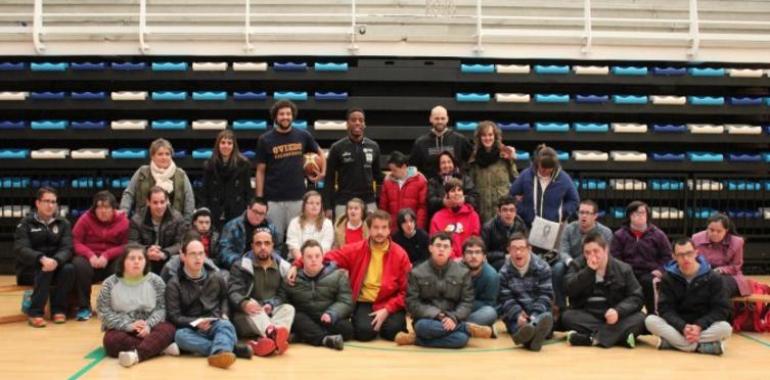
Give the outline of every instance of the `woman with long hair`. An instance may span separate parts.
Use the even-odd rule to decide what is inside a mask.
[[[497,203],[500,198],[508,194],[511,184],[518,174],[515,162],[515,150],[503,144],[501,131],[493,121],[481,121],[474,133],[474,145],[469,162],[468,173],[472,179],[479,193],[478,206],[477,210],[483,223],[495,217]]]
[[[742,271],[744,248],[744,239],[737,234],[734,224],[728,216],[722,213],[714,213],[707,221],[705,230],[695,233],[692,237],[693,244],[699,255],[703,256],[712,267],[712,269],[722,275],[725,290],[730,297],[750,295],[752,290],[749,282],[743,275]]]
[[[302,209],[300,215],[292,219],[287,228],[286,243],[288,247],[288,258],[292,260],[300,256],[300,249],[305,242],[312,239],[320,243],[324,253],[328,252],[331,248],[334,242],[334,228],[332,222],[326,218],[324,213],[321,194],[312,190],[305,193],[302,199]]]
[[[218,134],[214,144],[212,157],[203,164],[203,186],[200,192],[201,207],[207,207],[211,213],[211,221],[218,232],[227,221],[241,215],[246,207],[249,200],[254,194],[251,184],[251,175],[253,171],[250,161],[241,154],[235,134],[230,130],[223,130]]]
[[[369,235],[368,227],[366,225],[365,220],[367,213],[366,205],[361,198],[352,198],[347,202],[344,215],[338,218],[335,224],[335,237],[334,248],[338,248],[348,244],[368,239]]]

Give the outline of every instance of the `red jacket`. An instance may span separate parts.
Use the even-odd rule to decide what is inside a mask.
[[[412,267],[409,257],[402,247],[390,240],[388,249],[383,258],[383,269],[380,289],[373,306],[374,311],[384,308],[391,314],[395,313],[405,308],[405,301],[408,285],[408,276]],[[348,244],[338,249],[328,251],[324,256],[324,262],[334,262],[338,267],[348,271],[352,291],[353,301],[356,302],[361,290],[364,281],[371,256],[368,239],[359,242]],[[293,262],[296,267],[302,267],[301,257]]]
[[[115,215],[112,221],[108,223],[103,223],[99,221],[92,211],[88,211],[81,216],[75,224],[72,232],[73,236],[73,245],[75,254],[88,259],[95,255],[104,257],[111,261],[119,256],[123,251],[124,245],[128,242],[129,222],[125,212],[116,210]]]
[[[404,184],[400,189],[397,182],[389,176],[383,182],[380,195],[379,208],[390,213],[391,217],[391,232],[397,231],[397,215],[400,210],[404,208],[411,208],[416,214],[416,228],[425,230],[427,222],[427,200],[428,182],[422,174],[418,173],[406,179]]]
[[[457,212],[449,208],[443,208],[432,217],[429,234],[432,235],[438,232],[445,231],[451,233],[452,237],[453,254],[453,258],[462,258],[462,245],[468,237],[480,235],[480,218],[472,206],[466,203],[461,206]]]

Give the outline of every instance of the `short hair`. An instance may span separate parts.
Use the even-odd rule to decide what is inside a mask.
[[[259,233],[267,233],[271,238],[271,242],[273,242],[273,232],[270,228],[266,227],[257,227],[252,231],[252,235],[251,237],[253,242],[254,237]]]
[[[95,210],[100,202],[108,203],[113,209],[118,209],[119,205],[115,196],[110,191],[106,190],[102,190],[93,195],[91,210]]]
[[[174,150],[170,142],[167,140],[163,138],[158,138],[151,143],[149,148],[150,152],[150,156],[153,156],[159,149],[164,148],[168,149],[171,155],[173,156],[174,152]]]
[[[598,244],[602,249],[607,249],[608,243],[601,234],[597,231],[591,231],[584,236],[582,240],[582,247],[585,247],[587,244],[594,243]]]
[[[159,186],[155,186],[151,187],[147,195],[147,200],[149,201],[152,197],[153,194],[159,193],[163,193],[167,201],[169,200],[169,196],[168,192]]]
[[[365,113],[363,109],[359,107],[355,107],[348,109],[346,112],[346,121],[350,116],[350,115],[357,112],[361,113],[364,117],[365,119]]]
[[[391,153],[387,162],[387,164],[392,164],[398,167],[405,166],[403,165],[408,165],[408,162],[409,158],[405,154],[397,150],[392,152]]]
[[[504,195],[499,198],[497,202],[497,207],[498,209],[505,205],[514,204],[512,205],[516,206],[516,200],[513,196],[509,195]]]
[[[372,224],[375,219],[379,220],[383,220],[388,222],[388,227],[390,224],[391,217],[390,215],[387,211],[379,209],[377,209],[368,215],[366,219],[366,224],[368,228],[371,228]]]
[[[184,254],[188,253],[187,252],[187,248],[190,243],[196,241],[201,242],[201,237],[199,233],[197,231],[193,230],[188,230],[184,235],[182,240],[182,244],[180,248],[180,252]]]
[[[459,189],[463,190],[463,183],[460,179],[452,177],[447,180],[444,184],[444,189],[446,193],[448,193],[452,190],[456,188],[461,188]]]
[[[309,239],[303,243],[300,249],[301,256],[302,254],[303,256],[307,248],[318,247],[321,251],[323,255],[324,251],[323,253],[323,248],[321,245],[317,240],[313,239]]]
[[[251,208],[255,203],[268,207],[268,203],[265,198],[261,197],[251,197],[248,203],[247,208]]]
[[[648,222],[652,217],[651,210],[648,204],[642,201],[637,200],[630,202],[626,208],[625,213],[625,218],[623,222],[625,225],[630,224],[630,220],[631,214],[640,208],[644,207],[647,214]]]
[[[530,245],[526,234],[517,231],[510,235],[507,241],[506,247],[510,246],[510,243],[514,241],[523,240],[527,243],[527,247],[528,246]]]
[[[275,102],[270,109],[270,115],[272,120],[275,121],[278,111],[284,108],[290,108],[292,113],[292,117],[296,119],[298,112],[298,108],[294,103],[289,100],[280,100]]]
[[[593,212],[596,213],[599,211],[599,207],[597,203],[594,201],[590,199],[582,199],[579,204],[583,205],[583,204],[591,206],[593,208]]]
[[[714,212],[707,220],[706,226],[712,223],[717,222],[721,223],[723,227],[727,230],[728,234],[737,235],[736,228],[734,222],[730,219],[728,215],[718,212]]]
[[[679,237],[681,238],[677,238],[674,242],[674,246],[684,246],[688,244],[690,244],[694,249],[695,245],[691,238],[687,237]]]
[[[486,255],[486,246],[484,242],[480,237],[476,236],[470,236],[470,237],[466,239],[462,246],[462,250],[463,254],[465,253],[466,249],[470,247],[477,246],[481,248],[483,253]]]
[[[452,236],[448,233],[443,231],[440,231],[430,236],[429,244],[433,244],[436,240],[448,240],[450,243],[450,245],[453,244]]]
[[[197,209],[193,212],[191,219],[194,223],[198,218],[202,216],[206,216],[211,217],[212,215],[210,209],[206,207],[202,207]]]
[[[150,270],[150,265],[149,261],[145,247],[139,244],[135,243],[129,243],[124,246],[123,252],[118,258],[115,263],[115,272],[116,276],[121,278],[124,276],[125,266],[125,262],[128,257],[129,253],[135,251],[140,251],[144,257],[145,261],[145,266],[143,271],[143,275],[147,275]]]
[[[58,194],[56,190],[54,188],[47,186],[43,186],[38,189],[36,193],[36,200],[41,200],[44,195],[49,193],[52,194],[58,198]]]

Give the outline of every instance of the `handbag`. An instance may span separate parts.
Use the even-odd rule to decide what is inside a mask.
[[[559,222],[551,221],[539,216],[543,214],[541,209],[538,216],[537,182],[538,180],[536,177],[533,182],[533,200],[535,215],[528,238],[530,245],[549,251],[558,251],[560,241],[560,237],[565,225],[562,221],[562,211],[563,201],[559,207]],[[546,191],[543,188],[543,193]],[[542,204],[539,206],[542,208]]]

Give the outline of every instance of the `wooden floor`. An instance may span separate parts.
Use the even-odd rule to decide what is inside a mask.
[[[296,344],[280,357],[239,360],[227,371],[209,367],[205,359],[197,357],[162,357],[153,359],[129,369],[121,368],[116,359],[105,358],[101,346],[102,335],[97,319],[86,322],[69,321],[63,325],[50,325],[42,329],[33,329],[22,323],[0,324],[0,375],[3,379],[40,379],[209,379],[225,376],[229,379],[335,379],[389,379],[510,379],[514,377],[555,380],[574,379],[656,379],[770,379],[770,334],[735,334],[727,343],[726,354],[720,357],[655,350],[652,336],[643,336],[635,349],[618,348],[606,349],[568,346],[563,339],[553,339],[538,354],[514,347],[507,333],[496,339],[483,340],[473,339],[467,348],[460,350],[426,349],[415,347],[397,347],[393,343],[381,341],[370,343],[349,342],[342,352]],[[17,314],[22,292],[1,292],[0,297],[0,315]],[[13,278],[0,276],[0,286],[13,284]]]

